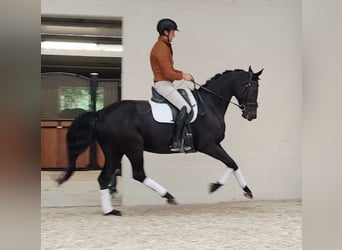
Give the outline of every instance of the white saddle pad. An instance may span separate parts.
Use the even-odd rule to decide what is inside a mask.
[[[153,117],[157,122],[164,123],[176,123],[173,119],[172,113],[171,109],[168,104],[164,103],[157,103],[150,100],[149,99],[149,103],[151,106]],[[196,120],[198,113],[198,107],[195,99],[192,93],[189,89],[185,89],[189,97],[194,114],[193,117],[190,122],[191,123]]]

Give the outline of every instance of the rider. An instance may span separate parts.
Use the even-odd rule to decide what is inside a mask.
[[[176,122],[176,126],[170,150],[174,152],[181,151],[182,143],[182,133],[184,125],[189,122],[188,119],[188,115],[191,111],[191,107],[177,90],[173,84],[173,80],[181,80],[183,79],[188,81],[192,80],[192,75],[178,70],[174,69],[173,64],[173,52],[171,44],[175,36],[175,31],[178,31],[177,25],[175,21],[166,18],[159,21],[157,25],[157,30],[159,34],[159,38],[153,47],[150,54],[150,62],[154,77],[154,86],[156,91],[176,107],[180,112]],[[191,146],[184,145],[184,151],[191,150]]]

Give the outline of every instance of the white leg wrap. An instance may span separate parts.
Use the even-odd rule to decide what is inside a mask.
[[[146,177],[143,182],[143,184],[144,184],[148,187],[159,193],[162,197],[163,196],[167,193],[167,190],[159,184],[150,178],[148,177]]]
[[[109,190],[110,189],[102,189],[104,190],[100,190],[101,196],[101,201],[102,209],[104,214],[111,212],[113,209],[111,197]]]
[[[220,180],[218,182],[223,185],[226,184],[227,181],[233,171],[233,169],[229,168],[227,168],[224,173]]]
[[[247,183],[240,170],[241,169],[236,169],[238,170],[234,171],[234,174],[241,188],[245,188],[243,187],[247,186]]]

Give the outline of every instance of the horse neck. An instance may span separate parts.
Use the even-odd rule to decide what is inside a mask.
[[[219,113],[223,116],[224,116],[227,109],[229,105],[231,99],[233,95],[233,89],[231,85],[232,84],[226,84],[222,83],[221,85],[219,81],[216,83],[213,82],[209,84],[205,84],[204,87],[207,88],[221,96],[222,96],[226,99],[224,100],[214,94],[209,92],[203,88],[201,88],[198,90],[203,100],[204,105]]]

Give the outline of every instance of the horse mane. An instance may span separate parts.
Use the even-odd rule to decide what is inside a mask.
[[[206,85],[213,81],[217,80],[223,76],[229,74],[236,72],[241,72],[245,70],[239,69],[235,69],[233,70],[226,70],[222,73],[219,73],[215,75],[210,79],[206,81],[205,85]]]

